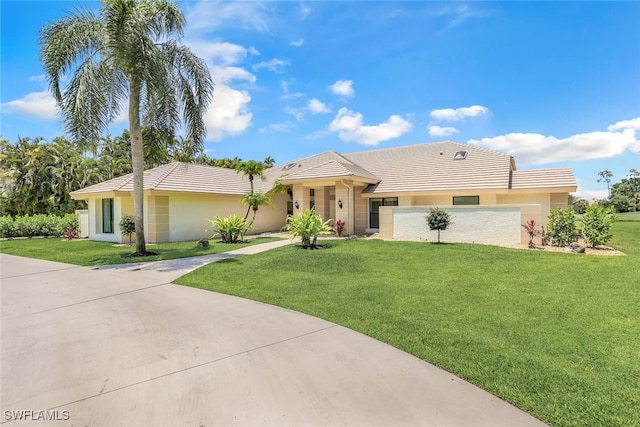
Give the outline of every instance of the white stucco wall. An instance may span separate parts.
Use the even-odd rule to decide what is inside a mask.
[[[449,229],[441,232],[441,241],[450,242],[482,243],[493,244],[521,244],[521,217],[520,206],[471,206],[467,207],[455,206],[439,206],[451,214],[452,222]],[[429,230],[426,219],[430,207],[422,206],[420,207],[387,207],[383,209],[392,209],[393,235],[393,240],[437,241],[437,231]]]

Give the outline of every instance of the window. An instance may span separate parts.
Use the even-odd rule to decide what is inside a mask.
[[[466,158],[468,153],[467,151],[463,150],[459,151],[457,151],[454,155],[453,160],[461,160]]]
[[[293,201],[287,201],[287,215],[293,215]]]
[[[114,233],[113,213],[114,211],[114,199],[102,199],[102,233]]]
[[[398,197],[392,197],[390,198],[373,198],[369,200],[369,224],[370,228],[379,228],[379,206],[398,206]]]
[[[313,209],[315,208],[315,190],[316,189],[312,188],[309,190],[310,202],[310,208]]]
[[[479,196],[454,196],[453,199],[453,205],[479,205]]]

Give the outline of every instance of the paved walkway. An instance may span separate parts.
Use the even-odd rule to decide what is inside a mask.
[[[280,246],[289,241],[264,244],[216,256],[96,269],[0,254],[2,297],[1,422],[7,425],[122,426],[343,426],[539,426],[543,424],[514,407],[444,371],[385,344],[332,323],[295,312],[239,298],[171,284],[171,280],[203,262]]]

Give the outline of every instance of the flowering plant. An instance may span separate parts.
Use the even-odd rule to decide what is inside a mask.
[[[344,228],[345,224],[345,222],[341,220],[337,220],[335,224],[336,231],[337,231],[339,236],[340,236]]]

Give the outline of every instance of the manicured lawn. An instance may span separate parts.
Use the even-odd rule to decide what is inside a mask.
[[[0,252],[8,254],[85,266],[91,266],[154,261],[164,260],[219,253],[228,251],[251,245],[273,241],[282,239],[271,237],[259,237],[250,239],[247,243],[237,244],[226,244],[211,240],[209,248],[198,248],[196,241],[147,245],[147,250],[158,253],[158,255],[141,258],[125,257],[135,251],[135,247],[123,246],[117,246],[112,243],[91,241],[82,239],[69,241],[57,238],[42,238],[5,240],[0,242]]]
[[[208,265],[178,279],[177,283],[250,298],[317,316],[372,336],[443,368],[514,404],[545,422],[557,426],[627,426],[640,424],[640,222],[615,223],[613,245],[628,255],[624,256],[581,255],[510,249],[483,245],[386,242],[377,240],[333,241],[330,249],[306,251],[290,246],[255,255]]]

